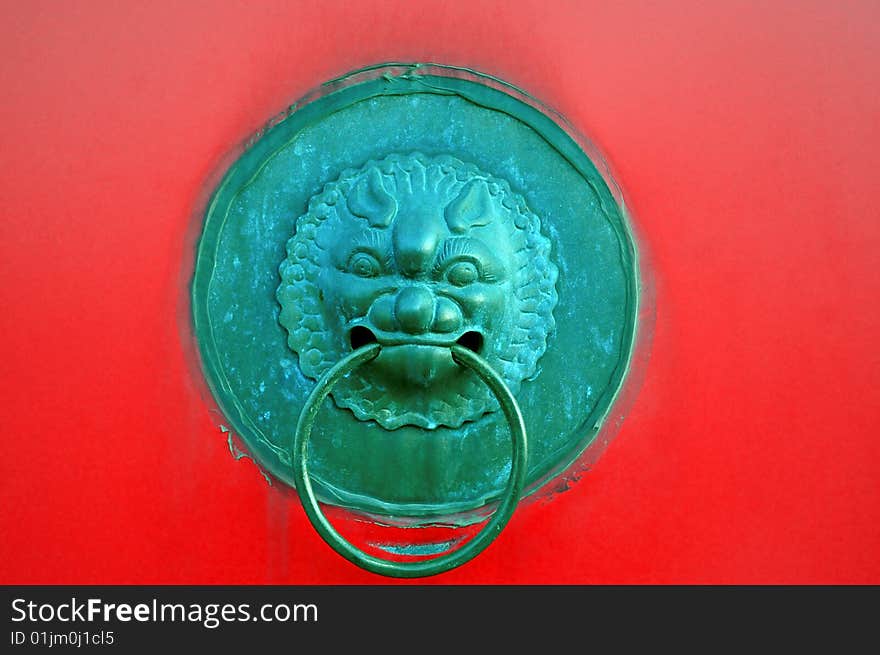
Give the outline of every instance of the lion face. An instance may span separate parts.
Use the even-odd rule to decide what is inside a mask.
[[[504,300],[512,295],[510,285],[512,253],[509,235],[497,222],[468,226],[461,205],[467,202],[484,203],[472,210],[488,213],[495,211],[485,181],[466,189],[450,201],[434,189],[418,186],[396,194],[396,212],[389,225],[372,227],[353,221],[342,225],[331,237],[339,240],[334,248],[327,244],[328,266],[318,282],[329,305],[338,308],[338,328],[348,335],[352,348],[374,340],[384,346],[375,364],[382,376],[399,383],[427,387],[455,373],[459,366],[452,361],[450,346],[458,342],[479,352],[486,348],[493,351],[493,340],[500,332],[493,329],[510,317]],[[377,185],[349,198],[349,210],[370,213],[374,208],[363,208],[360,195],[382,193],[378,176],[369,176],[364,183]]]
[[[372,341],[383,345],[379,357],[339,384],[332,394],[337,403],[363,420],[374,419],[389,430],[408,424],[430,429],[443,425],[457,427],[498,406],[476,377],[453,361],[450,348],[456,342],[481,354],[504,378],[515,394],[522,380],[532,374],[553,326],[556,268],[549,260],[549,242],[540,234],[538,220],[506,184],[452,158],[393,155],[344,174],[310,202],[308,213],[300,218],[281,270],[282,282],[277,294],[282,307],[280,322],[288,331],[288,345],[299,355],[302,372],[315,379],[348,352]]]

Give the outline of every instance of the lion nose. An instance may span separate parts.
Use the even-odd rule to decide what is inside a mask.
[[[395,304],[395,316],[401,329],[410,334],[416,334],[426,332],[431,326],[434,310],[434,299],[432,294],[426,289],[419,287],[406,287],[399,292]]]

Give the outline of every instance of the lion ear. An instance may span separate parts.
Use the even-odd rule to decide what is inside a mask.
[[[356,184],[349,195],[347,202],[348,208],[354,216],[367,219],[372,227],[387,227],[395,216],[397,209],[397,202],[384,188],[379,172],[375,168],[371,168]]]
[[[486,225],[491,222],[494,217],[494,206],[485,180],[478,179],[470,182],[463,188],[459,194],[447,207],[445,211],[445,217],[450,230],[457,233],[465,232],[470,227]]]

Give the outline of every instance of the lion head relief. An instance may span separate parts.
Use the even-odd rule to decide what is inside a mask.
[[[372,341],[383,346],[378,358],[341,381],[332,393],[335,402],[362,420],[374,420],[388,430],[410,424],[430,430],[439,426],[458,427],[498,408],[496,400],[476,376],[453,361],[450,348],[455,342],[478,352],[502,377],[515,395],[524,379],[533,376],[554,326],[556,268],[550,259],[550,241],[540,233],[540,221],[508,184],[450,156],[392,155],[343,174],[310,200],[307,213],[299,218],[280,271],[282,281],[276,294],[281,306],[280,323],[288,331],[288,345],[298,356],[302,373],[316,380],[349,351]]]

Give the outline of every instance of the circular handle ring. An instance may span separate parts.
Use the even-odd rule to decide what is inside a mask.
[[[498,400],[510,427],[512,439],[512,460],[509,478],[498,507],[487,524],[461,548],[432,559],[413,562],[395,562],[369,555],[344,539],[325,517],[314,494],[308,471],[308,446],[313,425],[322,402],[340,379],[356,368],[376,358],[381,350],[381,344],[373,343],[352,352],[337,363],[323,376],[307,399],[298,420],[293,447],[293,470],[295,486],[309,520],[322,538],[339,554],[361,568],[385,576],[404,578],[431,576],[453,569],[469,561],[485,549],[500,533],[514,512],[524,485],[527,469],[527,441],[524,423],[518,404],[504,381],[481,356],[459,345],[452,345],[452,356],[456,362],[473,370],[490,388]]]

